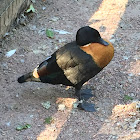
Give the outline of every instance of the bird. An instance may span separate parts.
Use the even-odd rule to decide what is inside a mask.
[[[66,44],[62,47],[60,48],[51,55],[48,57],[40,64],[34,69],[30,72],[26,74],[19,77],[18,80],[19,83],[22,83],[30,81],[40,82],[45,83],[54,84],[52,85],[62,84],[67,86],[71,86],[75,88],[75,94],[77,97],[79,101],[79,103],[78,107],[88,112],[94,112],[95,110],[94,104],[87,102],[89,98],[93,97],[92,91],[89,89],[82,89],[83,84],[103,70],[103,68],[107,66],[112,59],[114,55],[114,48],[112,44],[108,40],[101,38],[100,33],[95,29],[89,26],[84,26],[79,29],[76,34],[76,40]]]

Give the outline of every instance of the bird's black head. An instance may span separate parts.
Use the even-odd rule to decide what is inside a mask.
[[[95,29],[88,26],[85,26],[81,28],[77,31],[76,37],[76,41],[78,45],[82,46],[86,45],[90,43],[99,43],[106,46],[109,45],[107,42],[102,39],[98,31]]]

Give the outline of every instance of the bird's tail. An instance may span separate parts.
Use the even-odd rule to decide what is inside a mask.
[[[21,76],[21,77],[18,78],[18,82],[21,83],[27,82],[30,81],[40,82],[39,76],[37,70],[37,68],[35,68],[33,72],[30,72],[26,74]]]

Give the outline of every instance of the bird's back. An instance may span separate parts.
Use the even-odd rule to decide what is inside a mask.
[[[98,67],[96,63],[93,61],[92,56],[83,51],[76,43],[77,42],[73,42],[68,44],[67,44],[62,48],[56,52],[56,61],[59,67],[63,70],[64,74],[70,82],[74,84],[75,85],[79,84],[83,84],[84,83],[95,75],[100,71],[103,69],[99,67]]]

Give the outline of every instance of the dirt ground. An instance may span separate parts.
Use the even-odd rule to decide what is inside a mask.
[[[10,31],[1,43],[0,50],[0,131],[0,140],[82,140],[140,140],[140,115],[136,107],[140,98],[140,0],[120,0],[111,2],[108,0],[37,0],[33,5],[36,10],[29,22],[23,20],[18,26],[12,27]],[[58,85],[57,86],[40,83],[31,83],[31,82],[20,84],[16,81],[18,77],[34,68],[47,57],[63,45],[75,39],[76,32],[81,26],[90,25],[98,29],[103,37],[112,41],[115,49],[115,56],[109,65],[99,74],[90,80],[83,88],[91,88],[95,97],[90,100],[95,104],[95,106],[97,111],[93,113],[87,112],[77,109],[72,108],[72,104],[76,99],[73,88],[66,90],[66,86]],[[46,37],[45,29],[63,30],[68,32],[71,34],[63,34],[56,32],[54,39]],[[31,128],[21,130],[21,131],[16,130],[18,125],[24,125],[26,124],[30,124]],[[44,108],[41,103],[45,102],[50,100],[51,106],[48,110]],[[5,55],[8,51],[16,49],[16,53],[8,58]],[[53,120],[51,124],[45,124],[44,119],[52,116]],[[57,109],[60,103],[65,104],[66,108],[62,111]]]

